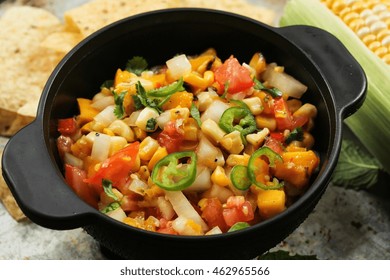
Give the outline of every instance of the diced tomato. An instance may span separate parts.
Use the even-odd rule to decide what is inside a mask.
[[[226,223],[229,227],[233,226],[235,223],[240,222],[248,222],[254,219],[254,212],[251,203],[248,201],[242,196],[232,196],[230,197],[229,197],[226,204],[226,208],[223,209],[223,216]]]
[[[308,120],[308,118],[303,116],[295,118],[289,109],[285,99],[281,98],[276,98],[278,99],[274,99],[274,111],[275,119],[277,124],[277,128],[279,131],[283,131],[286,129],[290,130],[290,131],[298,127],[300,127],[304,125]]]
[[[289,109],[288,108],[286,101],[282,98],[276,98],[278,99],[274,99],[274,113],[277,125],[277,129],[281,131],[284,131],[285,129],[289,129],[291,130],[293,118],[291,113]]]
[[[210,229],[216,226],[220,228],[222,232],[226,232],[228,229],[228,227],[224,219],[223,213],[223,208],[221,203],[218,198],[208,198],[206,202],[206,206],[204,207],[201,215],[208,225]]]
[[[88,185],[84,180],[87,178],[86,171],[68,164],[65,164],[65,179],[67,183],[81,199],[93,207],[97,209],[98,201],[99,197],[95,190]]]
[[[284,150],[284,147],[281,141],[277,140],[277,139],[272,137],[272,134],[271,137],[267,137],[265,141],[264,146],[271,148],[273,151],[279,154],[282,154]]]
[[[223,90],[226,84],[228,84],[228,92],[232,94],[247,90],[254,85],[254,82],[250,75],[250,71],[246,68],[240,64],[238,60],[232,56],[224,62],[221,66],[216,69],[215,74],[215,80]]]
[[[98,193],[103,192],[102,184],[102,180],[105,179],[110,180],[115,188],[119,185],[123,184],[133,168],[135,166],[139,149],[139,142],[134,142],[119,151],[104,161],[102,163],[100,167],[95,174],[91,177],[85,180],[86,183],[93,185]]]
[[[172,221],[169,221],[163,218],[159,220],[160,222],[160,226],[157,232],[167,234],[179,235],[178,234],[173,228],[172,225]]]
[[[176,123],[176,121],[169,121],[164,127],[163,131],[159,134],[158,139],[158,143],[162,146],[163,146],[167,149],[168,153],[171,153],[179,151],[182,144],[184,140],[184,132],[178,129]]]
[[[270,137],[282,143],[284,140],[284,136],[282,132],[270,132]]]
[[[73,118],[59,119],[58,121],[58,125],[57,129],[62,135],[69,136],[73,135],[77,132],[78,128],[76,120],[72,117]]]

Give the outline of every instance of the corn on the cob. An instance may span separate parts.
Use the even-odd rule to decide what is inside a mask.
[[[390,104],[389,92],[390,86],[390,67],[385,61],[389,54],[382,55],[383,59],[373,53],[366,44],[370,42],[374,48],[373,42],[378,38],[381,44],[386,42],[388,33],[385,29],[378,31],[373,22],[376,18],[372,16],[376,12],[378,18],[386,24],[388,30],[390,25],[390,18],[389,13],[390,1],[370,0],[362,1],[342,0],[314,0],[289,0],[280,21],[280,26],[302,24],[315,26],[324,29],[336,36],[348,49],[364,69],[368,80],[367,96],[363,106],[355,113],[344,121],[370,153],[382,163],[384,170],[390,173]],[[355,27],[356,32],[345,24],[344,20],[350,23],[358,20],[358,16],[364,18],[367,26]],[[360,39],[370,26],[374,26],[365,40]]]
[[[388,64],[390,64],[390,1],[386,0],[321,0],[334,14],[341,18],[348,27],[353,30],[367,47]]]

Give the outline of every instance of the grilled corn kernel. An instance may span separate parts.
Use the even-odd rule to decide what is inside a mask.
[[[206,135],[208,139],[212,140],[212,142],[217,143],[221,142],[221,141],[226,134],[219,126],[216,122],[210,119],[208,119],[202,123],[201,129],[204,135]]]
[[[139,155],[141,159],[142,160],[146,161],[150,160],[159,147],[158,141],[149,136],[148,136],[140,143],[139,150]]]
[[[220,185],[218,186],[224,187],[229,185],[230,181],[228,177],[225,172],[224,168],[220,166],[217,166],[213,172],[211,176],[211,180],[213,184]]]

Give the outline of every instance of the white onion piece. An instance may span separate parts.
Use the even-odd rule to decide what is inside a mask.
[[[141,110],[136,111],[132,112],[130,116],[124,120],[125,123],[130,126],[136,126],[136,122],[141,112]]]
[[[217,226],[214,227],[209,231],[206,233],[205,234],[205,235],[209,235],[222,234],[223,233],[219,227]]]
[[[228,198],[231,196],[235,195],[234,194],[229,188],[218,186],[220,185],[214,184],[213,184],[211,188],[207,191],[204,193],[203,197],[208,198],[214,198],[212,197],[218,198],[221,202],[222,203],[226,203]]]
[[[201,117],[201,120],[202,122],[208,119],[210,119],[218,123],[224,111],[230,107],[229,104],[223,102],[219,100],[216,100],[209,105],[209,106],[204,112]]]
[[[117,119],[117,118],[114,113],[114,109],[115,107],[114,105],[110,105],[104,109],[94,117],[94,120],[99,123],[106,127],[108,127],[113,121]]]
[[[91,108],[92,107],[100,111],[107,107],[115,104],[113,96],[105,96],[98,99],[91,104]]]
[[[193,184],[184,190],[185,192],[190,191],[201,192],[205,191],[210,188],[212,184],[211,181],[211,174],[209,168],[208,168],[204,166],[197,166],[197,173],[196,178]]]
[[[66,152],[64,154],[64,163],[75,167],[80,168],[82,169],[84,164],[83,160],[77,157],[70,153]]]
[[[181,235],[202,235],[202,232],[197,231],[192,227],[189,219],[183,216],[178,216],[172,223],[172,228]]]
[[[171,114],[170,110],[167,110],[162,113],[156,118],[157,124],[158,125],[160,129],[164,129],[164,127],[171,119]]]
[[[125,212],[124,212],[122,208],[118,207],[118,208],[112,211],[106,213],[106,215],[110,216],[112,218],[121,222],[127,217]]]
[[[182,216],[188,219],[192,219],[195,223],[199,224],[204,232],[208,230],[208,226],[207,225],[185,196],[181,191],[165,191],[166,196],[172,205],[176,213],[179,217]]]
[[[171,77],[175,80],[180,79],[178,78],[183,77],[191,72],[192,68],[191,64],[187,58],[186,55],[182,54],[174,57],[165,62],[167,66],[170,71]]]
[[[132,177],[133,180],[131,182],[128,187],[128,189],[134,192],[143,196],[145,195],[145,189],[146,191],[149,187],[145,182],[141,180],[136,176]]]
[[[198,162],[199,165],[203,165],[209,167],[209,168],[214,169],[219,165],[224,165],[225,162],[222,151],[218,148],[213,145],[207,138],[206,136],[202,135],[201,134],[199,143],[197,148],[196,151]]]
[[[165,220],[170,220],[174,217],[175,213],[175,212],[170,202],[162,196],[161,196],[157,198],[157,206],[163,218],[167,219]]]
[[[280,90],[285,94],[291,97],[299,99],[307,90],[307,86],[303,84],[299,81],[285,72],[281,72],[275,71],[276,65],[275,63],[270,63],[263,74],[263,79],[271,86],[276,88]]]
[[[111,137],[105,134],[99,133],[95,133],[95,139],[94,139],[92,148],[91,157],[93,159],[101,162],[108,158],[109,153],[110,151],[111,141]]]

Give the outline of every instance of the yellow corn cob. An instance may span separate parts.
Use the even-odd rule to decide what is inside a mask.
[[[390,64],[390,0],[321,0],[334,14],[341,18],[346,25],[356,34],[369,49],[388,64]]]

